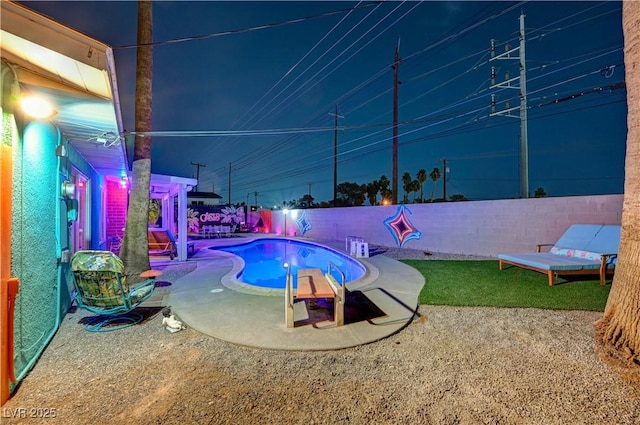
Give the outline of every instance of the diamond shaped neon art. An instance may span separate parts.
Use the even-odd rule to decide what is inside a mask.
[[[296,220],[297,225],[300,230],[301,235],[303,235],[307,232],[312,229],[312,227],[311,223],[307,217],[306,216],[306,212],[303,211],[300,215]]]
[[[397,210],[396,214],[384,220],[384,224],[391,233],[394,238],[395,242],[398,247],[403,247],[408,240],[416,239],[420,239],[421,233],[409,220],[407,217],[407,213],[412,214],[410,210],[403,205],[400,205]]]

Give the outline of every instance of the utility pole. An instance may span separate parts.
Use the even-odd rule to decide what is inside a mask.
[[[399,81],[399,65],[401,60],[399,56],[399,40],[395,50],[394,63],[392,66],[394,73],[393,100],[393,136],[392,159],[393,164],[392,167],[392,204],[398,204],[398,90],[400,82]]]
[[[229,164],[229,170],[228,187],[228,205],[231,205],[231,161]]]
[[[334,158],[333,181],[333,206],[336,207],[337,197],[337,167],[338,145],[338,118],[344,118],[343,116],[339,115],[338,110],[338,106],[336,103],[335,108],[335,113],[328,113],[334,116]]]
[[[447,174],[448,170],[447,165],[447,159],[445,158],[446,159],[442,159],[443,165],[443,199],[446,203],[447,197],[447,192],[446,188],[447,178]]]
[[[198,192],[197,191],[199,180],[199,173],[200,167],[206,167],[206,164],[197,162],[191,162],[191,166],[192,165],[196,166],[196,179],[198,182],[195,187],[195,188],[194,192]]]
[[[254,205],[257,209],[258,202],[257,204],[258,195],[258,192],[256,191],[254,191]]]
[[[490,61],[497,60],[518,60],[520,72],[518,77],[511,78],[508,74],[503,82],[496,84],[495,77],[495,67],[492,67],[491,76],[491,84],[490,89],[497,88],[506,88],[519,89],[520,95],[520,105],[516,107],[510,107],[508,103],[505,105],[505,109],[498,111],[495,110],[496,101],[495,97],[492,93],[491,107],[492,111],[489,116],[503,116],[516,118],[520,117],[520,198],[529,198],[528,163],[528,127],[527,104],[526,67],[525,44],[525,16],[522,12],[519,18],[520,27],[519,36],[519,46],[515,48],[511,49],[508,44],[505,47],[505,52],[498,55],[495,54],[495,40],[491,39],[491,56]],[[519,110],[519,115],[512,114],[512,112]],[[518,52],[518,56],[511,56],[511,54]]]

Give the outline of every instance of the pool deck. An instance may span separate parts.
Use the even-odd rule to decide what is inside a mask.
[[[347,284],[348,293],[345,308],[345,325],[337,327],[332,321],[332,306],[322,299],[315,307],[302,300],[296,302],[294,308],[295,328],[287,328],[285,322],[285,305],[284,290],[259,288],[244,284],[235,278],[244,263],[235,256],[224,252],[207,249],[212,246],[245,243],[260,235],[251,235],[246,237],[240,237],[200,240],[196,241],[196,253],[188,261],[197,263],[196,269],[175,281],[162,299],[162,304],[171,306],[173,312],[188,326],[207,335],[240,345],[267,349],[288,350],[329,350],[346,348],[373,342],[398,332],[416,318],[418,296],[424,284],[424,277],[414,269],[402,263],[382,255],[376,255],[362,260],[368,271],[363,278]],[[319,242],[344,253],[344,247],[337,243]]]

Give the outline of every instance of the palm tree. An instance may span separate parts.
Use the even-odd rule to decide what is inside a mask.
[[[391,182],[386,175],[382,175],[379,180],[378,182],[379,182],[380,191],[382,198],[382,203],[390,203],[392,200],[392,191],[388,188],[391,183]]]
[[[402,177],[404,195],[403,198],[403,203],[408,203],[408,194],[410,187],[412,183],[412,178],[409,172],[405,172]]]
[[[420,202],[424,204],[424,201],[423,186],[426,181],[428,177],[425,169],[421,169],[417,172],[417,176],[416,176],[420,186]]]
[[[543,187],[538,187],[535,192],[534,197],[537,198],[543,198],[547,196],[546,192]]]
[[[127,274],[134,280],[142,272],[150,269],[148,249],[148,216],[150,197],[151,155],[151,137],[143,137],[136,134],[135,139],[130,200],[127,213],[127,220],[125,233],[120,252]],[[153,52],[151,44],[153,40],[152,31],[152,1],[138,1],[137,62],[136,71],[135,114],[135,133],[152,131],[152,98]]]
[[[436,186],[436,182],[440,179],[441,175],[440,171],[438,167],[435,167],[429,175],[429,176],[433,182],[433,186],[431,195],[430,202],[434,201]]]
[[[416,179],[417,180],[412,180],[412,181],[409,187],[410,187],[410,191],[414,193],[413,198],[413,203],[415,203],[416,196],[418,192],[420,189],[420,184],[418,180]]]
[[[628,125],[624,194],[621,225],[621,238],[615,274],[603,316],[596,323],[599,341],[606,350],[616,354],[611,358],[624,359],[635,369],[640,361],[640,286],[638,282],[640,271],[640,203],[640,72],[628,72],[626,76],[628,115],[627,119]],[[625,68],[629,70],[637,69],[640,62],[640,29],[637,24],[640,20],[640,2],[623,1],[624,56]]]
[[[373,206],[377,204],[377,195],[380,189],[379,181],[375,180],[374,181],[367,184],[365,189],[368,201]]]

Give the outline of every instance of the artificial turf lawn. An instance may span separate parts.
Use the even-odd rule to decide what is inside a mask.
[[[402,262],[415,268],[425,277],[425,284],[419,296],[419,303],[433,305],[510,307],[573,310],[604,311],[611,285],[610,279],[601,287],[597,274],[586,276],[573,277],[569,276],[557,278],[554,287],[549,286],[547,276],[544,274],[516,267],[508,266],[501,272],[498,267],[498,261],[488,260],[463,261],[443,260],[403,260]]]

